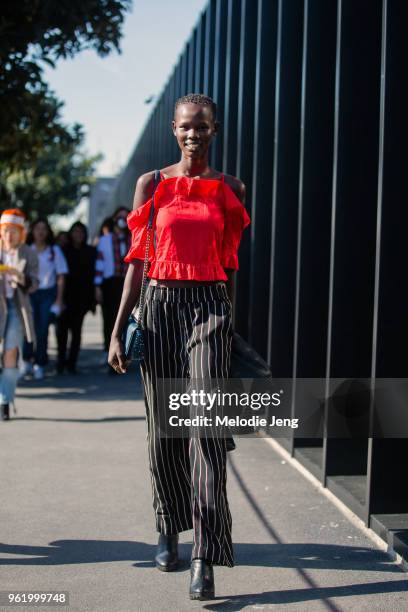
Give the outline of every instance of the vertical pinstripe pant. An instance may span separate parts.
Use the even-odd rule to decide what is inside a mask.
[[[158,378],[198,379],[204,380],[226,378],[229,374],[232,332],[231,305],[225,283],[214,285],[200,285],[184,288],[173,288],[148,285],[143,320],[145,331],[145,357],[141,364],[141,372],[146,396],[147,436],[153,500],[157,531],[164,534],[173,534],[193,529],[194,537],[191,558],[202,557],[216,565],[235,566],[231,534],[232,520],[227,497],[226,484],[227,480],[226,463],[227,458],[225,437],[199,436],[191,435],[187,437],[161,437],[158,425],[160,405],[157,389]]]

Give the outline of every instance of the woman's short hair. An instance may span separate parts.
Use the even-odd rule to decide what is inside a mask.
[[[203,94],[191,93],[181,97],[176,101],[174,109],[174,116],[178,107],[184,104],[192,103],[204,106],[210,106],[211,108],[214,120],[216,119],[217,109],[216,104],[212,98]]]

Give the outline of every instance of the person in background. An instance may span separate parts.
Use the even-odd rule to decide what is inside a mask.
[[[96,306],[94,292],[94,275],[96,259],[96,248],[87,244],[88,234],[86,226],[78,221],[73,224],[68,232],[69,242],[64,251],[69,271],[65,280],[64,302],[65,308],[57,320],[58,360],[57,367],[58,373],[62,373],[66,366],[68,373],[77,374],[76,366],[81,344],[81,334],[84,317],[88,311],[95,312]],[[68,357],[66,356],[69,331],[71,336]]]
[[[110,340],[118,308],[120,303],[127,267],[124,258],[130,247],[131,240],[127,222],[128,209],[120,206],[113,215],[113,227],[112,231],[101,236],[97,248],[97,257],[95,269],[95,298],[97,303],[101,305],[103,318],[104,352],[102,364],[107,362]],[[115,373],[114,369],[109,371]]]
[[[24,213],[18,209],[10,209],[4,211],[0,219],[0,341],[2,345],[2,368],[0,378],[0,415],[2,420],[10,420],[9,405],[14,402],[14,398],[18,377],[18,361],[21,353],[24,336],[29,342],[35,343],[35,332],[29,293],[36,290],[38,283],[38,259],[36,254],[24,243],[26,234]]]
[[[61,248],[62,249],[66,247],[68,245],[69,241],[68,232],[66,231],[59,231],[55,238],[55,244]]]
[[[112,232],[113,232],[114,223],[112,217],[106,217],[103,221],[100,228],[99,234],[95,238],[94,237],[93,244],[96,248],[98,244],[101,236],[106,235]]]
[[[39,262],[39,288],[31,296],[37,342],[36,351],[26,344],[24,351],[24,363],[22,369],[22,376],[33,373],[35,379],[42,379],[44,375],[44,367],[48,362],[47,348],[48,344],[48,335],[51,313],[58,317],[64,309],[63,299],[65,280],[65,276],[68,272],[67,262],[60,247],[54,244],[54,235],[46,218],[40,218],[33,223],[26,242],[37,255]],[[34,366],[31,362],[34,357]]]

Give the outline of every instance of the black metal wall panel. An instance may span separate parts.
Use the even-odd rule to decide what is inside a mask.
[[[254,142],[255,84],[255,74],[257,39],[257,4],[250,0],[241,0],[241,17],[238,96],[237,123],[237,142],[236,175],[242,180],[246,187],[246,204],[251,216],[254,209],[254,201],[252,195],[253,160]],[[236,294],[240,298],[236,300],[235,309],[235,327],[244,337],[248,337],[249,322],[250,272],[251,233],[248,229],[244,234],[240,248],[240,270],[236,280]]]
[[[205,43],[204,66],[204,89],[203,93],[211,97],[212,97],[213,93],[214,58],[215,36],[216,8],[217,0],[210,0],[206,10],[205,25]]]
[[[180,58],[175,68],[175,73],[173,95],[173,100],[171,114],[173,118],[174,106],[176,101],[181,95],[181,63]],[[170,157],[170,164],[174,159],[174,163],[179,159],[180,153],[176,140],[171,133],[170,138],[172,150],[172,153]]]
[[[271,254],[272,190],[273,179],[272,174],[273,162],[275,85],[278,8],[278,0],[258,0],[257,44],[256,65],[253,170],[252,198],[256,205],[252,208],[251,245],[249,316],[249,339],[258,352],[267,358],[267,336],[265,326],[268,319],[268,309],[270,297],[270,275],[268,270]]]
[[[188,61],[187,84],[187,93],[193,93],[195,82],[196,57],[196,41],[197,33],[196,28],[192,34],[192,38],[188,44]]]
[[[228,0],[227,21],[226,57],[225,80],[225,93],[223,127],[222,125],[223,143],[222,168],[225,173],[237,175],[236,161],[237,163],[237,125],[238,102],[239,70],[240,38],[241,4],[241,0]]]
[[[205,48],[206,17],[206,13],[203,12],[199,20],[197,27],[196,45],[195,58],[196,62],[195,75],[195,80],[194,89],[196,93],[202,93],[204,89],[204,70]]]
[[[292,410],[294,418],[306,413],[316,422],[316,430],[323,416],[323,408],[320,403],[304,401],[303,390],[296,384],[296,380],[308,378],[321,379],[319,397],[324,397],[327,347],[331,210],[333,155],[333,132],[335,81],[337,11],[336,3],[322,3],[318,0],[305,0],[304,17],[301,113],[301,133],[299,187],[299,215],[298,219],[296,304],[295,308],[293,386]],[[293,440],[297,450],[313,464],[315,475],[321,477],[322,459],[322,438],[311,440],[297,437]]]
[[[325,442],[324,473],[333,477],[327,483],[337,491],[344,488],[346,494],[352,493],[357,500],[354,510],[363,515],[365,503],[369,414],[369,381],[371,373],[376,234],[377,187],[379,144],[379,120],[381,80],[381,28],[382,2],[378,0],[362,0],[358,3],[346,0],[339,1],[336,109],[336,132],[332,218],[327,369],[327,385],[326,418],[328,437]],[[345,395],[348,399],[344,407],[344,424],[353,435],[348,439],[333,438],[333,426],[338,432],[339,412],[332,409]],[[342,378],[344,382],[331,384],[331,378]],[[360,35],[364,26],[364,38]]]
[[[187,89],[188,81],[188,44],[186,44],[182,53],[181,60],[181,78],[180,85],[181,95],[184,95],[188,93]]]
[[[289,3],[279,0],[278,5],[278,19],[274,138],[274,157],[272,197],[272,243],[270,267],[270,280],[271,294],[268,317],[268,361],[275,377],[291,378],[293,370],[293,361],[296,275],[297,230],[298,216],[300,135],[303,31],[303,3]]]
[[[408,4],[402,0],[387,0],[384,11],[385,29],[383,40],[383,109],[381,127],[382,154],[380,158],[380,168],[376,271],[377,280],[375,309],[373,365],[375,379],[387,380],[385,406],[380,400],[380,393],[374,394],[373,415],[375,425],[386,410],[390,423],[398,424],[402,411],[406,411],[406,401],[401,393],[402,382],[408,378],[408,362],[406,356],[408,341],[408,320],[407,316],[408,286],[404,279],[404,271],[406,244],[406,230],[408,226],[407,191],[405,160],[401,153],[405,146],[401,129],[401,120],[406,112],[408,100],[406,89],[400,86],[405,77],[406,70],[402,58],[408,57],[408,40],[406,34],[406,25],[408,17]],[[406,461],[408,450],[408,440],[395,438],[391,439],[370,439],[369,456],[369,491],[368,495],[369,513],[406,513],[408,508],[408,488],[403,484],[406,479]],[[396,529],[403,529],[404,517],[394,517]]]
[[[224,0],[216,0],[215,21],[214,58],[214,66],[212,96],[216,100],[218,117],[222,120],[224,116],[225,102],[226,55],[227,47],[227,15],[228,3]],[[210,157],[212,165],[217,168],[221,168],[223,161],[223,145],[224,131],[222,128],[217,135],[213,144]]]

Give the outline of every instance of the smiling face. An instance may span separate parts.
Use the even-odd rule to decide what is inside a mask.
[[[218,122],[214,120],[213,114],[210,106],[192,103],[186,103],[178,106],[175,113],[175,117],[172,123],[173,131],[179,146],[185,158],[203,158],[208,154],[208,150],[212,140],[218,129]]]

